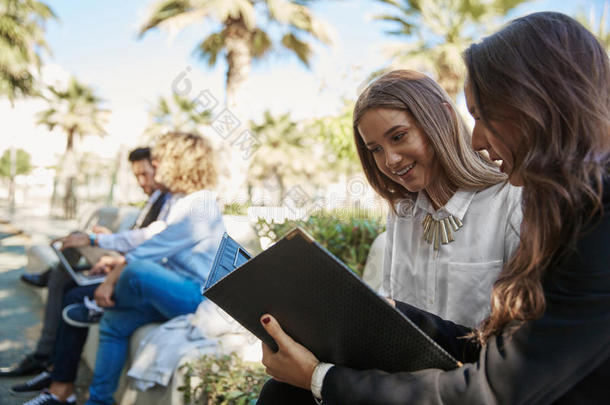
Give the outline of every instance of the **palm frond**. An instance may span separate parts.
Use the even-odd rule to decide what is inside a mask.
[[[37,94],[36,83],[33,77],[33,71],[39,69],[40,63],[39,51],[43,50],[48,51],[48,47],[44,39],[44,25],[47,19],[55,18],[53,11],[45,4],[35,0],[8,1],[4,0],[0,6],[0,61],[0,94],[7,96],[11,102],[17,97]]]
[[[329,33],[329,25],[317,18],[307,6],[292,1],[284,0],[266,0],[269,17],[272,21],[275,21],[282,25],[295,28],[296,30],[306,32],[322,42],[328,44],[332,43]]]
[[[525,2],[524,0],[495,0],[494,5],[496,9],[496,13],[503,15],[507,14],[507,13]]]
[[[58,19],[58,17],[52,9],[46,4],[42,2],[38,1],[28,1],[28,7],[33,15],[43,21],[51,19]]]
[[[149,123],[144,132],[151,140],[164,133],[171,131],[178,131],[194,133],[201,133],[202,125],[208,125],[211,121],[211,112],[207,110],[199,111],[199,104],[194,100],[183,97],[176,93],[173,93],[170,99],[160,96],[155,106],[149,110]]]
[[[157,105],[155,114],[162,116],[165,115],[170,114],[170,108],[167,101],[164,97],[159,97],[158,103]]]
[[[286,48],[294,52],[301,62],[305,65],[309,67],[309,62],[311,54],[311,49],[308,43],[300,40],[293,33],[289,33],[284,35],[281,41],[282,45]]]
[[[195,50],[195,52],[202,60],[207,60],[208,66],[212,67],[215,65],[219,54],[221,53],[225,46],[226,37],[223,31],[215,33],[211,34],[207,37],[199,44]]]
[[[257,21],[257,11],[266,10],[269,22],[279,24],[281,36],[280,44],[294,53],[307,67],[313,51],[308,43],[296,35],[305,34],[327,44],[331,44],[330,27],[321,20],[315,17],[313,13],[307,6],[310,0],[157,0],[153,4],[140,30],[140,36],[154,27],[176,31],[188,25],[197,24],[208,18],[223,25],[219,31],[209,35],[200,42],[193,52],[206,61],[209,66],[215,65],[219,57],[223,56],[228,59],[227,90],[227,99],[233,97],[235,90],[243,83],[249,69],[252,58],[261,58],[276,47],[267,32],[267,28]],[[244,43],[248,47],[249,55],[245,52]],[[230,55],[242,55],[229,60]],[[227,50],[231,44],[235,44],[234,48]],[[227,38],[234,40],[229,42]]]
[[[386,13],[375,18],[379,20],[393,23],[397,26],[389,34],[406,37],[407,41],[399,50],[394,52],[390,65],[420,69],[430,73],[449,90],[451,96],[455,98],[463,80],[464,73],[462,68],[461,53],[474,38],[483,36],[503,22],[507,12],[529,0],[411,0],[393,1],[377,0],[393,7]]]
[[[244,23],[249,31],[254,30],[257,24],[256,17],[256,11],[253,2],[249,0],[212,0],[218,3],[215,14],[220,21],[225,22],[230,19],[237,20],[241,19]]]
[[[401,17],[385,14],[381,15],[377,15],[373,16],[373,19],[379,21],[395,23],[399,25],[399,28],[387,31],[385,32],[391,35],[411,35],[416,25]]]
[[[398,7],[400,6],[399,1],[395,0],[378,0],[378,2],[386,4],[393,6]]]
[[[260,29],[256,29],[253,33],[250,46],[252,58],[260,58],[269,52],[272,48],[272,42],[267,33]]]
[[[66,87],[62,89],[55,86],[49,86],[46,98],[49,105],[49,108],[36,114],[37,124],[46,126],[51,130],[56,127],[63,129],[66,132],[74,132],[74,134],[79,136],[90,135],[107,135],[104,126],[107,122],[110,111],[101,107],[102,100],[94,93],[93,89],[79,82],[75,78],[71,78]]]
[[[163,0],[152,5],[149,15],[139,30],[139,37],[143,36],[146,32],[164,22],[190,10],[191,8],[189,0]]]

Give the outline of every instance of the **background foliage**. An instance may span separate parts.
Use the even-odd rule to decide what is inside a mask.
[[[185,378],[185,385],[179,388],[183,393],[185,403],[189,403],[209,405],[253,405],[256,401],[258,394],[269,377],[265,374],[264,367],[259,363],[245,363],[235,354],[218,357],[206,355],[195,361],[181,366],[186,369]]]
[[[385,218],[364,212],[338,209],[314,214],[306,220],[288,221],[281,223],[269,222],[261,218],[256,225],[259,237],[266,237],[275,242],[281,238],[292,229],[299,226],[304,229],[323,246],[350,267],[357,275],[361,276],[363,271],[370,248],[375,238],[385,230]]]
[[[32,167],[30,163],[30,156],[27,152],[22,149],[18,149],[15,151],[16,155],[16,160],[15,175],[27,174],[31,171]],[[9,178],[11,177],[11,165],[10,150],[6,150],[0,158],[0,177]]]

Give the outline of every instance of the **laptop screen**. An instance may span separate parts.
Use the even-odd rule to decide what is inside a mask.
[[[204,290],[212,286],[218,281],[249,260],[252,256],[241,246],[226,233],[225,232],[222,239],[213,264],[204,288]]]

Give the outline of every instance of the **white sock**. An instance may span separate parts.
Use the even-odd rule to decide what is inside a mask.
[[[76,401],[76,397],[75,394],[71,394],[66,400],[65,402],[72,403]],[[56,401],[61,401],[55,394],[49,393],[53,399],[58,400]]]

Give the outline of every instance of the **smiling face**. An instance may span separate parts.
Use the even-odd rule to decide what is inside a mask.
[[[371,153],[379,170],[393,181],[401,185],[410,192],[418,192],[426,189],[430,184],[438,165],[436,161],[434,151],[426,136],[417,124],[413,116],[408,111],[380,108],[372,108],[364,113],[357,127],[360,135],[366,147]]]
[[[481,121],[480,112],[476,110],[475,100],[472,87],[467,79],[464,88],[468,110],[475,120],[472,136],[472,148],[478,151],[483,150],[487,150],[491,159],[495,161],[501,160],[500,170],[509,176],[509,182],[514,185],[519,186],[523,185],[521,177],[515,170],[515,164],[514,157],[516,154],[518,147],[514,131],[508,123],[496,122],[492,122],[496,131],[501,137],[499,137],[493,132]]]

